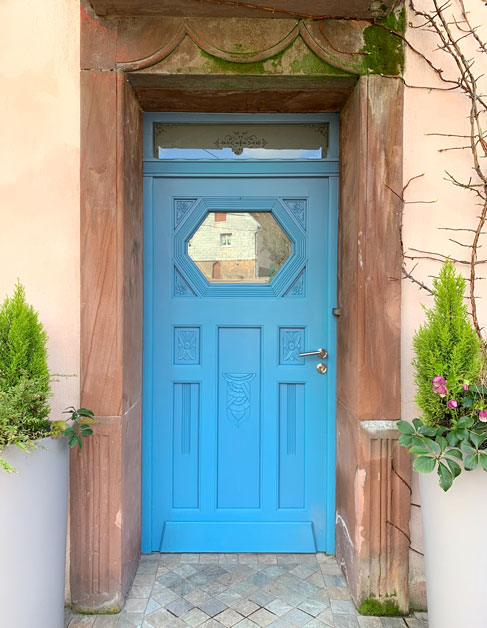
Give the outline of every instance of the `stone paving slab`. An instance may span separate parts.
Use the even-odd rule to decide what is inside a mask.
[[[64,628],[341,628],[427,628],[427,613],[419,613],[407,618],[365,617],[357,613],[342,573],[333,556],[321,554],[152,554],[142,556],[134,582],[121,613],[117,615],[81,615],[66,611]]]

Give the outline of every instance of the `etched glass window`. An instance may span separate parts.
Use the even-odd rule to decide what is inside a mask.
[[[188,255],[207,279],[212,283],[269,283],[290,256],[292,251],[291,241],[270,212],[210,212],[194,233],[188,243]]]
[[[321,159],[327,157],[329,123],[283,124],[250,124],[246,123],[230,124],[177,124],[155,122],[153,126],[154,157],[160,159]]]

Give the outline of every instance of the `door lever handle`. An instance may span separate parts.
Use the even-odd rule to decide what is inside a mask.
[[[326,349],[322,348],[321,348],[316,351],[300,353],[299,356],[302,357],[309,356],[313,356],[313,355],[317,356],[321,359],[325,359],[326,358],[328,354]]]

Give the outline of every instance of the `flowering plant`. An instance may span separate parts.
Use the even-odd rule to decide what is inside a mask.
[[[487,388],[480,384],[469,385],[469,381],[453,382],[450,386],[443,376],[435,376],[431,383],[432,392],[439,396],[444,408],[443,425],[428,425],[418,418],[413,420],[412,425],[405,421],[399,421],[398,428],[401,433],[399,444],[409,447],[410,453],[416,455],[412,466],[417,472],[432,472],[436,467],[441,488],[446,491],[450,488],[454,480],[462,471],[461,462],[465,470],[470,471],[479,466],[487,472]]]
[[[479,466],[487,472],[487,388],[480,382],[483,365],[481,343],[469,320],[463,297],[465,289],[465,281],[455,270],[452,261],[446,260],[437,279],[434,280],[434,308],[426,310],[427,322],[419,329],[414,338],[415,359],[413,363],[417,388],[416,402],[421,411],[421,418],[415,418],[412,422],[398,421],[398,428],[401,433],[398,443],[409,448],[409,452],[416,456],[412,466],[416,471],[428,473],[437,470],[441,488],[446,492],[463,469],[470,471]]]

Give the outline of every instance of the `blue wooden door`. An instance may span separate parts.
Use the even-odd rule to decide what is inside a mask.
[[[147,177],[145,191],[145,312],[143,551],[184,552],[334,552],[335,425],[334,420],[335,362],[335,325],[332,310],[335,305],[337,176],[299,177],[285,174],[253,177],[243,164],[240,174],[208,177]],[[326,358],[299,356],[323,347],[329,352]],[[319,362],[328,366],[327,374],[317,372]]]

